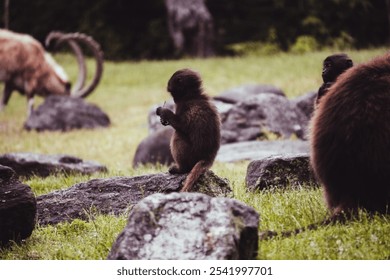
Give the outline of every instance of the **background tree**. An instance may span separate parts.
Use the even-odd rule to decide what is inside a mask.
[[[197,57],[208,57],[214,55],[214,49],[213,44],[214,40],[213,19],[205,4],[205,0],[165,0],[165,3],[167,11],[169,32],[177,53]]]
[[[102,46],[105,52],[105,57],[111,59],[156,59],[177,57],[177,53],[199,56],[218,55],[225,54],[231,49],[229,45],[245,42],[272,44],[283,50],[290,50],[302,36],[311,40],[300,40],[300,42],[315,42],[319,46],[327,46],[363,48],[387,44],[390,35],[388,4],[389,0],[330,0],[326,1],[306,0],[247,0],[243,1],[231,0],[148,0],[138,1],[116,0],[58,0],[54,1],[38,0],[12,0],[10,4],[10,30],[28,33],[42,41],[51,30],[59,30],[67,32],[81,31],[93,36]],[[172,40],[169,30],[178,30],[177,22],[185,31],[183,37],[189,40]],[[4,5],[0,5],[0,15],[4,14]],[[169,1],[173,10],[166,9]],[[191,8],[193,5],[199,5],[200,9]]]
[[[4,28],[7,29],[9,28],[9,0],[4,0],[4,19],[3,17],[4,23]]]

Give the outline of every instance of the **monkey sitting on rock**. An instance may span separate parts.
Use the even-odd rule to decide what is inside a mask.
[[[175,113],[166,108],[158,107],[156,113],[160,118],[161,123],[165,126],[170,125],[175,129],[174,133],[171,139],[170,148],[175,164],[168,170],[172,174],[181,174],[189,172],[181,192],[187,192],[191,190],[197,179],[209,169],[212,165],[219,149],[220,145],[220,120],[218,112],[215,106],[211,103],[209,98],[204,92],[202,88],[202,81],[200,75],[195,71],[188,69],[183,69],[175,72],[168,82],[167,91],[171,93],[176,106]]]

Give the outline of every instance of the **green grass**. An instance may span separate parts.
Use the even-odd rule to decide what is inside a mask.
[[[26,101],[24,97],[14,93],[5,111],[0,114],[0,153],[15,152],[29,152],[49,154],[64,153],[77,156],[87,160],[94,160],[106,165],[109,169],[109,173],[90,176],[73,175],[69,176],[51,176],[45,179],[33,178],[23,181],[31,186],[36,196],[67,187],[99,177],[110,177],[119,175],[130,176],[166,171],[166,166],[150,167],[133,170],[131,166],[136,147],[147,134],[147,114],[152,105],[161,104],[170,98],[165,89],[167,81],[174,71],[180,68],[189,67],[199,70],[204,80],[204,87],[210,95],[216,95],[224,90],[243,84],[254,83],[263,83],[272,84],[281,88],[292,98],[318,88],[322,81],[320,76],[323,59],[330,53],[323,51],[304,55],[279,54],[274,56],[230,58],[216,58],[204,60],[152,61],[130,62],[106,62],[103,79],[99,87],[87,100],[100,106],[111,118],[112,126],[106,129],[74,131],[65,133],[49,132],[40,133],[23,131],[22,127],[26,116]],[[258,259],[390,259],[390,225],[388,217],[370,217],[362,212],[362,220],[350,222],[345,225],[322,227],[317,230],[304,232],[297,236],[260,242]],[[77,220],[55,226],[38,226],[30,238],[22,243],[0,250],[0,259],[105,259],[113,242],[126,223],[126,216],[114,217],[95,214],[87,221]],[[255,208],[260,214],[260,230],[290,230],[323,220],[328,215],[320,189],[305,188],[300,190],[272,191],[253,193],[247,192],[245,188],[245,177],[248,161],[238,163],[215,163],[212,169],[218,175],[229,179],[233,188],[235,198]],[[385,49],[374,49],[347,52],[356,63],[362,62],[384,53]],[[68,55],[57,55],[56,58],[74,78],[75,74],[74,59]],[[37,99],[38,105],[43,99]]]

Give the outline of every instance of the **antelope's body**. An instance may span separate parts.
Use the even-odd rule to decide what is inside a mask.
[[[95,75],[94,84],[89,86],[88,89],[83,89],[85,78],[85,65],[80,64],[85,64],[80,49],[75,42],[80,39],[89,44],[92,39],[89,37],[79,33],[70,34],[55,33],[53,37],[62,41],[66,40],[80,59],[78,59],[81,72],[80,76],[83,81],[77,83],[81,86],[71,93],[69,80],[63,68],[57,64],[50,54],[46,52],[44,48],[39,42],[29,35],[21,34],[6,30],[0,28],[0,81],[4,82],[5,86],[2,100],[0,102],[0,110],[7,104],[14,89],[27,96],[28,102],[28,116],[32,113],[34,95],[46,96],[51,94],[58,95],[71,95],[80,96],[80,91],[83,97],[90,93],[96,86],[101,76],[102,60],[102,56],[98,44],[92,45],[95,49],[94,54],[99,57],[98,62],[101,71]]]

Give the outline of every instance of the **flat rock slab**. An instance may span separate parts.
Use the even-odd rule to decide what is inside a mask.
[[[174,193],[169,195],[155,194],[144,199],[134,207],[129,217],[127,225],[124,230],[118,237],[109,254],[108,259],[122,260],[169,259],[187,260],[216,259],[220,260],[231,259],[253,259],[257,256],[259,215],[255,210],[236,200],[225,198],[214,198],[200,193]]]
[[[98,106],[88,103],[83,98],[75,98],[64,96],[48,96],[45,100],[31,115],[25,122],[24,127],[26,130],[47,131],[67,131],[75,129],[91,129],[107,127],[110,125],[110,120],[107,114],[102,111]]]
[[[247,160],[257,160],[265,158],[270,156],[281,155],[291,155],[305,153],[309,153],[309,145],[307,141],[295,140],[276,140],[274,141],[249,141],[241,142],[237,143],[225,144],[221,146],[216,158],[216,161],[225,162],[233,162]]]
[[[8,245],[11,240],[17,242],[30,236],[35,226],[37,206],[35,197],[30,187],[29,186],[18,181],[16,174],[11,168],[0,165],[0,246]]]
[[[318,187],[319,185],[310,167],[310,161],[309,154],[300,154],[302,155],[286,156],[272,156],[264,159],[251,162],[247,168],[246,183],[249,190],[262,190],[266,189],[279,188],[283,189],[288,188],[295,188],[304,186],[311,187]]]
[[[51,175],[60,173],[69,174],[84,174],[86,175],[98,172],[106,172],[108,171],[106,167],[93,161],[85,161],[79,158],[68,155],[48,155],[28,153],[9,153],[0,155],[0,164],[11,167],[19,176],[30,177],[34,175],[42,177],[46,177]]]
[[[119,215],[128,211],[143,198],[155,193],[169,193],[179,191],[187,175],[172,175],[168,173],[157,173],[159,174],[146,175],[131,177],[119,177],[103,179],[96,179],[83,183],[76,184],[68,189],[57,191],[37,197],[38,211],[38,221],[41,225],[50,224],[55,224],[76,219],[87,219],[91,213],[110,214]],[[214,197],[218,196],[231,197],[232,191],[227,180],[219,178],[211,171],[209,171],[201,177],[194,187],[194,191],[204,193]]]
[[[285,96],[285,93],[281,89],[276,87],[272,85],[262,84],[248,84],[244,85],[229,89],[214,97],[214,99],[227,103],[231,103],[232,104],[241,102],[249,97],[264,93],[268,94],[269,93],[278,95]]]

